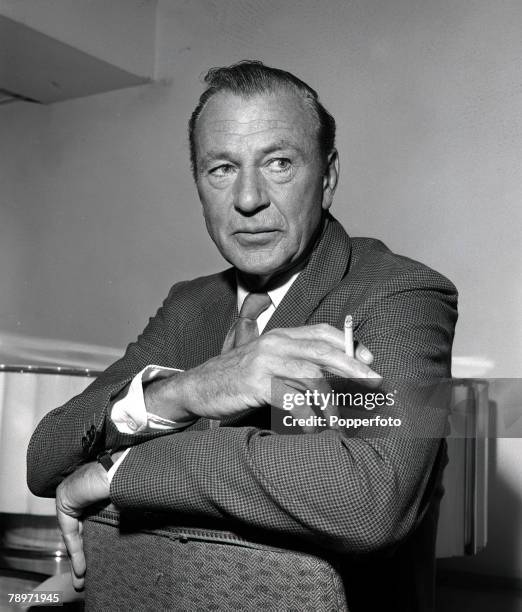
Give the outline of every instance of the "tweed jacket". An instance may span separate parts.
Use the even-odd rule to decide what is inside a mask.
[[[58,483],[84,461],[92,460],[100,449],[133,446],[111,483],[111,499],[118,507],[167,512],[180,517],[189,516],[282,537],[291,537],[356,561],[380,551],[396,550],[418,527],[425,508],[432,467],[440,447],[440,438],[388,434],[382,437],[371,436],[364,427],[351,437],[333,429],[306,435],[279,435],[267,429],[266,412],[257,411],[246,419],[230,419],[217,428],[210,428],[204,418],[178,434],[152,433],[129,435],[118,433],[106,414],[111,401],[144,366],[151,363],[188,370],[219,354],[226,334],[237,315],[234,269],[175,285],[139,338],[129,345],[123,358],[108,368],[85,392],[45,416],[34,433],[28,451],[28,484],[36,495],[52,496]],[[450,376],[451,347],[457,315],[455,287],[446,278],[416,261],[394,254],[381,241],[365,238],[349,238],[337,221],[328,214],[323,231],[305,267],[272,316],[264,333],[276,328],[325,323],[341,328],[346,314],[354,316],[354,338],[367,346],[375,356],[373,368],[387,380],[429,381]],[[422,422],[429,421],[443,436],[444,423],[440,415],[421,410],[414,417]],[[403,414],[405,422],[411,423],[411,415]]]

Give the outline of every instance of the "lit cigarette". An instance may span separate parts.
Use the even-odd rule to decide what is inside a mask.
[[[346,355],[352,358],[354,357],[354,351],[353,328],[353,319],[351,315],[346,315],[344,325],[344,331],[345,353]]]

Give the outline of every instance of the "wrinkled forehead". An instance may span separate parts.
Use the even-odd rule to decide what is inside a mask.
[[[299,126],[283,119],[257,118],[250,120],[243,118],[242,120],[226,119],[217,119],[207,122],[204,126],[204,130],[217,135],[221,134],[230,135],[245,136],[259,134],[269,130],[286,130],[299,129]]]
[[[301,96],[291,91],[281,90],[277,92],[244,97],[228,92],[220,92],[208,100],[197,122],[195,134],[197,147],[200,151],[207,148],[209,141],[238,140],[253,138],[282,138],[296,141],[303,147],[311,149],[317,146],[318,139],[317,135],[318,127],[314,111]]]

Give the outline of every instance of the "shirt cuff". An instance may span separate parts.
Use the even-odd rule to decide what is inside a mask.
[[[174,373],[182,370],[153,365],[149,365],[139,372],[131,381],[124,396],[114,402],[111,412],[111,419],[119,432],[126,434],[133,434],[161,430],[173,430],[187,427],[192,421],[179,423],[147,412],[143,392],[143,384],[156,379],[169,377]]]
[[[131,449],[133,447],[130,447],[125,450],[107,472],[107,476],[109,485],[110,485],[115,474],[118,468],[125,458]]]

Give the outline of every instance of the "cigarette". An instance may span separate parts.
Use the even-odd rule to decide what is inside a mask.
[[[353,319],[351,315],[346,315],[344,325],[344,331],[345,353],[346,355],[352,358],[354,357],[354,352],[353,329]]]

